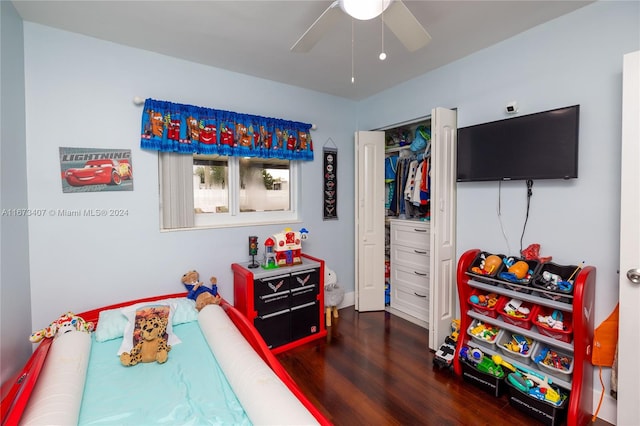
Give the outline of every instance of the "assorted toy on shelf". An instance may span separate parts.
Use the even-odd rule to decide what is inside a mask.
[[[477,312],[490,317],[495,318],[497,317],[497,313],[496,309],[499,303],[497,303],[503,299],[496,293],[489,293],[485,291],[478,289],[474,289],[469,297],[469,301],[473,310]]]
[[[575,278],[584,265],[584,262],[579,265],[570,265],[564,266],[549,262],[545,264],[541,265],[533,281],[532,285],[540,291],[541,296],[557,301],[568,302],[568,296],[572,295],[573,291],[574,278]]]
[[[530,245],[526,248],[521,251],[522,257],[527,260],[535,260],[541,263],[541,264],[549,262],[552,260],[552,256],[540,257],[540,244],[535,243]]]
[[[563,405],[568,396],[568,392],[553,386],[550,379],[532,370],[526,370],[519,367],[513,369],[513,372],[509,373],[507,377],[507,383],[514,388],[538,400],[543,401],[554,406],[559,407]]]
[[[497,343],[497,347],[501,350],[503,354],[524,364],[531,364],[531,356],[533,352],[537,347],[538,343],[532,339],[530,337],[515,333],[507,333],[505,332]]]
[[[573,357],[561,351],[552,348],[548,346],[540,346],[532,356],[535,363],[552,374],[561,373],[559,374],[568,375],[572,374],[574,361],[573,362]]]
[[[472,322],[467,331],[470,337],[471,336],[473,340],[481,344],[493,346],[495,343],[502,330],[498,327],[494,325],[486,323],[477,319]]]
[[[536,310],[536,314],[532,321],[536,326],[539,333],[566,343],[571,343],[573,333],[572,324],[572,313],[546,307],[540,306]]]
[[[462,368],[462,376],[464,380],[491,394],[496,397],[500,397],[505,390],[505,372],[500,364],[495,363],[490,355],[485,354],[481,349],[473,346],[463,345],[460,349],[458,355],[458,361]]]
[[[503,262],[506,269],[499,273],[498,277],[505,282],[504,286],[509,289],[515,291],[530,293],[532,289],[526,288],[530,283],[539,264],[539,262],[535,260],[530,260],[514,257],[504,257]],[[509,284],[516,284],[515,286]]]
[[[461,350],[459,355],[462,360],[474,366],[479,371],[496,377],[500,379],[506,377],[501,365],[494,362],[491,356],[488,356],[481,350],[477,348],[469,346],[464,346]]]
[[[486,252],[480,252],[470,266],[468,272],[475,277],[478,281],[487,282],[492,282],[485,278],[495,278],[502,270],[504,265],[503,260],[504,256],[493,254]]]
[[[526,329],[530,329],[532,325],[531,319],[536,306],[534,304],[513,298],[512,299],[504,298],[504,300],[496,310],[504,322]]]
[[[483,382],[483,376],[476,376],[471,372],[466,376],[473,382],[493,393],[493,390],[499,396],[500,381],[505,380],[512,387],[538,400],[543,401],[556,407],[562,406],[568,397],[568,392],[552,384],[552,380],[548,377],[535,370],[520,365],[516,366],[506,361],[498,354],[490,355],[473,346],[463,346],[458,355],[464,366],[471,367],[478,371],[493,378]]]

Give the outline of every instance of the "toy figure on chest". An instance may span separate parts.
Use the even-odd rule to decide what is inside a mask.
[[[271,238],[273,245],[273,251],[275,255],[275,263],[279,266],[290,266],[302,263],[301,250],[301,232],[292,231],[290,228],[286,228],[282,233],[274,234]]]

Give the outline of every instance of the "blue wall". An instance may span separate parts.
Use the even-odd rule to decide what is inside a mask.
[[[352,137],[355,112],[355,102],[282,84],[230,72],[26,22],[25,33],[26,98],[29,204],[32,208],[57,209],[115,208],[128,210],[127,217],[68,217],[50,216],[31,218],[29,224],[33,327],[45,326],[62,311],[72,307],[78,312],[111,303],[149,295],[184,291],[180,278],[185,271],[196,269],[204,282],[216,275],[220,294],[233,302],[232,262],[248,261],[247,236],[257,234],[260,242],[287,226],[297,229],[305,226],[311,233],[302,250],[327,260],[347,282],[353,282],[353,204],[347,201],[353,198],[351,165],[353,161]],[[137,96],[317,124],[318,130],[312,133],[317,161],[302,163],[301,223],[277,225],[161,232],[159,223],[158,156],[156,152],[141,150],[139,137],[142,108],[132,104],[133,96]],[[135,191],[103,193],[98,192],[62,194],[58,150],[62,146],[131,149]],[[340,149],[339,196],[344,200],[338,207],[339,221],[323,222],[322,217],[321,192],[321,147],[330,136]]]
[[[30,347],[27,338],[31,332],[30,315],[31,310],[29,280],[28,238],[28,225],[26,216],[16,216],[16,209],[23,209],[27,207],[27,186],[25,128],[25,115],[23,34],[22,21],[10,1],[0,1],[0,120],[1,124],[0,147],[0,209],[3,213],[0,219],[0,261],[2,265],[0,275],[0,336],[0,380],[1,384],[15,373],[17,366],[25,360],[30,353]],[[17,360],[17,364],[7,360]]]
[[[640,49],[640,4],[636,2],[606,2],[592,4],[379,94],[358,104],[359,129],[371,129],[426,115],[436,106],[458,108],[458,127],[506,118],[505,105],[513,100],[518,102],[520,115],[575,104],[581,104],[579,155],[579,179],[567,181],[535,181],[523,247],[533,243],[541,243],[541,254],[563,264],[576,264],[583,261],[598,268],[596,324],[608,315],[617,301],[618,287],[619,215],[621,120],[621,75],[623,54]],[[518,255],[526,213],[526,186],[523,180],[499,184],[495,182],[479,183],[458,183],[457,188],[457,250],[459,255],[467,249],[476,248],[512,255]],[[499,196],[501,201],[501,218],[506,236],[503,236],[497,211]]]

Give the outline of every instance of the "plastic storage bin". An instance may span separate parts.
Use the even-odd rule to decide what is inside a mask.
[[[531,289],[530,285],[534,277],[539,265],[539,262],[535,260],[528,260],[521,258],[513,257],[509,257],[504,260],[505,265],[501,272],[498,275],[498,279],[502,282],[502,286],[513,291],[527,293],[531,293]],[[516,264],[518,262],[524,262],[528,265],[527,273],[524,278],[519,279],[509,272],[510,265]]]
[[[573,293],[573,284],[575,279],[582,267],[574,265],[560,265],[550,262],[540,265],[532,282],[532,286],[539,291],[540,296],[566,303],[570,303],[570,297]]]
[[[569,376],[573,373],[574,363],[573,355],[544,344],[539,344],[531,355],[533,360],[542,371],[546,370],[548,373],[557,377]]]
[[[538,346],[538,342],[530,338],[504,330],[504,331],[496,343],[496,346],[507,356],[526,365],[531,364],[532,360],[531,355]],[[518,341],[521,340],[525,340],[528,348],[525,354],[519,350],[516,351],[509,343],[513,341]]]
[[[506,390],[506,386],[504,378],[500,378],[490,374],[482,372],[476,369],[477,368],[467,361],[461,358],[460,363],[462,367],[462,372],[463,380],[472,384],[492,395],[499,398]]]
[[[495,254],[500,260],[500,262],[495,262],[495,266],[491,261],[489,266],[486,262],[486,259],[490,256],[494,256],[494,254],[482,251],[476,257],[471,265],[469,266],[468,273],[474,280],[494,285],[498,285],[494,280],[503,269],[504,265],[503,260],[505,256],[501,254]]]
[[[532,325],[532,319],[537,310],[535,305],[531,303],[503,296],[496,310],[504,322],[526,329],[531,329]],[[529,313],[522,317],[515,316],[510,314],[511,311],[510,306],[520,307],[528,309]]]
[[[516,388],[509,382],[505,381],[509,396],[509,404],[520,411],[538,420],[547,425],[554,426],[563,424],[567,414],[566,410],[568,397],[564,398],[560,404],[556,405],[550,402],[538,399]],[[561,392],[566,394],[566,390]]]
[[[473,341],[483,346],[494,349],[496,342],[503,332],[499,327],[474,319],[467,330],[467,334],[471,337]]]
[[[469,304],[472,310],[492,318],[497,318],[497,308],[505,297],[500,295],[496,293],[491,293],[487,291],[475,288],[474,288],[470,295]],[[478,304],[472,301],[474,296],[480,299]],[[491,303],[492,298],[495,303]],[[483,298],[487,301],[482,302]]]
[[[537,327],[539,333],[546,336],[568,343],[572,341],[573,330],[572,323],[573,318],[571,312],[558,311],[548,307],[538,306],[532,320],[533,324]],[[559,312],[562,316],[562,328],[558,328],[554,321],[558,321],[553,319],[554,313],[557,318]]]

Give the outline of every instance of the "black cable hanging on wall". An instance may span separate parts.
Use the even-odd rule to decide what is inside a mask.
[[[532,196],[532,192],[533,180],[529,179],[526,181],[527,189],[527,204],[525,221],[523,227],[523,229],[520,240],[520,253],[522,257],[523,248],[522,246],[523,244],[523,238],[525,233],[526,227],[528,221],[530,206],[530,201]]]

